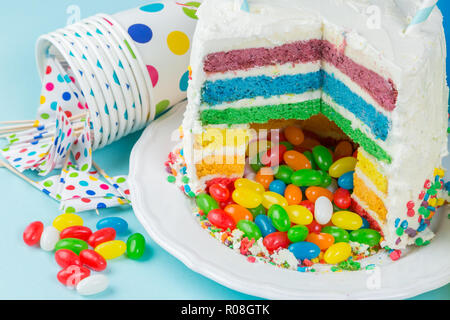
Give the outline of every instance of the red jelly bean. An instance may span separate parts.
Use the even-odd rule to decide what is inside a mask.
[[[284,154],[287,150],[286,146],[282,145],[278,145],[268,150],[261,158],[261,162],[263,165],[272,167],[277,166],[282,163]]]
[[[37,244],[39,242],[44,229],[44,226],[42,222],[36,221],[27,226],[23,234],[23,239],[25,243],[29,246],[33,246]]]
[[[212,209],[208,214],[208,220],[215,226],[223,230],[227,230],[228,229],[233,230],[236,228],[236,224],[233,218],[223,210],[221,209]]]
[[[344,209],[344,210],[349,208],[351,204],[351,196],[349,191],[345,189],[341,188],[340,188],[335,192],[334,197],[334,202],[338,208],[339,207],[340,209]]]
[[[90,276],[91,271],[88,269],[84,267],[76,265],[70,265],[72,266],[68,266],[62,270],[57,274],[57,278],[59,282],[66,286],[70,287],[74,287],[82,280]]]
[[[314,220],[312,223],[306,226],[309,230],[309,233],[315,233],[319,234],[321,231],[323,226],[318,223]]]
[[[315,207],[314,203],[310,202],[312,201],[306,200],[302,200],[304,201],[301,201],[299,205],[306,207],[309,211],[313,212],[315,211]]]
[[[61,231],[60,235],[60,239],[71,238],[79,239],[87,242],[89,238],[92,234],[92,232],[90,228],[83,226],[71,226]]]
[[[95,271],[99,272],[105,270],[107,266],[107,262],[106,261],[100,254],[93,250],[87,249],[80,252],[80,258],[82,265],[83,265]]]
[[[220,184],[214,184],[209,187],[209,192],[212,197],[217,201],[219,202],[226,201],[230,198],[230,192],[228,188]]]
[[[67,249],[62,249],[55,252],[55,259],[58,265],[62,267],[63,268],[73,265],[82,266],[81,261],[79,256],[72,251]]]
[[[287,233],[283,232],[275,232],[268,235],[263,239],[263,243],[266,248],[271,252],[275,251],[281,248],[287,248],[290,244],[290,242],[288,238]]]
[[[219,202],[219,205],[221,209],[223,209],[229,205],[235,204],[235,203],[231,198],[226,201],[223,201]]]
[[[105,242],[107,242],[115,240],[116,234],[116,232],[114,228],[105,228],[99,230],[95,232],[90,236],[88,240],[88,244],[92,247],[95,248],[99,245]]]

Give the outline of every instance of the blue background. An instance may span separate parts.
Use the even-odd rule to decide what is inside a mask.
[[[64,26],[68,17],[66,11],[69,6],[74,4],[80,7],[83,18],[102,12],[110,14],[138,6],[150,1],[126,0],[128,1],[90,0],[48,0],[42,1],[29,0],[2,2],[2,12],[0,22],[0,121],[20,119],[34,119],[40,94],[40,80],[35,66],[34,49],[35,42],[39,35],[44,34]],[[60,285],[56,278],[59,268],[54,261],[53,255],[36,248],[30,248],[24,245],[21,239],[23,230],[31,221],[40,220],[48,226],[59,212],[57,204],[5,170],[0,168],[0,254],[0,299],[86,299]],[[110,289],[93,299],[249,299],[254,298],[231,290],[193,272],[158,246],[147,236],[148,244],[147,253],[142,261],[133,261],[123,258],[111,262],[106,273],[110,280]],[[102,150],[95,152],[95,160],[111,175],[127,174],[129,154],[140,133],[136,133]],[[123,217],[129,222],[131,231],[146,234],[135,218],[131,209],[112,209],[102,211],[102,216],[114,215]],[[416,297],[416,299],[450,299],[450,284],[437,290]],[[93,228],[98,219],[95,214],[88,213],[82,215],[86,225]],[[446,17],[450,20],[450,2],[441,0],[440,7]],[[450,30],[449,21],[445,20],[446,30]]]

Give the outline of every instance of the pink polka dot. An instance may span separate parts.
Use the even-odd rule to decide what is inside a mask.
[[[21,149],[19,153],[23,153],[27,151],[29,149],[22,149],[22,151]]]
[[[49,83],[46,84],[46,90],[49,91],[53,91],[54,89],[54,84],[49,82]]]
[[[80,101],[78,104],[78,108],[82,110],[84,110],[84,107]]]
[[[75,83],[75,79],[71,76],[69,77],[73,83]]]
[[[157,84],[159,79],[159,75],[158,72],[155,67],[151,66],[152,65],[147,65],[147,69],[149,73],[152,83],[152,84],[154,88]]]
[[[109,188],[109,186],[105,184],[101,184],[100,187],[100,188],[104,190],[108,190]]]

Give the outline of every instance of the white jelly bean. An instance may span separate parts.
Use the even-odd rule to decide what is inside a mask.
[[[324,225],[325,225],[330,222],[331,219],[333,214],[333,206],[330,200],[326,197],[322,196],[317,199],[315,203],[315,219],[319,224]]]
[[[53,251],[57,242],[60,240],[60,233],[55,227],[51,226],[46,226],[41,236],[40,243],[40,247],[45,251]]]
[[[109,282],[108,278],[104,275],[98,274],[100,275],[96,275],[90,276],[84,279],[79,282],[76,288],[77,292],[81,295],[94,295],[100,293],[104,291],[108,288]]]

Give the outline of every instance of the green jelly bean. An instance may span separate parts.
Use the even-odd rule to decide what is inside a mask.
[[[323,176],[321,172],[316,170],[308,169],[302,169],[293,173],[291,177],[292,184],[293,184],[299,187],[320,186],[323,182]]]
[[[294,172],[294,170],[290,167],[286,165],[280,165],[275,172],[275,178],[282,181],[287,184],[291,184],[291,177]]]
[[[320,145],[313,148],[313,156],[316,163],[320,169],[328,172],[329,169],[333,163],[333,159],[332,155],[329,150],[325,147]]]
[[[255,208],[249,209],[248,210],[252,213],[254,220],[257,216],[262,215],[266,215],[266,210],[265,208],[262,204]]]
[[[127,254],[128,258],[135,260],[136,260],[140,259],[143,255],[145,251],[145,247],[146,243],[145,239],[143,235],[139,233],[135,233],[128,238],[127,243]]]
[[[88,244],[84,241],[79,239],[71,238],[66,238],[58,241],[55,246],[55,251],[57,251],[63,249],[67,249],[79,255],[81,251],[88,249]]]
[[[321,232],[329,234],[333,236],[335,240],[335,243],[345,242],[348,243],[350,238],[348,232],[345,230],[341,228],[334,226],[327,226],[323,228]]]
[[[255,156],[257,157],[252,159],[251,158],[250,165],[251,167],[254,172],[257,173],[261,170],[260,169],[264,167],[264,166],[261,162],[261,155],[259,154]]]
[[[308,151],[305,151],[303,154],[307,157],[310,162],[312,166],[312,169],[317,170],[318,168],[313,156],[312,152]]]
[[[355,230],[350,233],[350,240],[353,242],[357,242],[363,244],[369,245],[370,247],[375,246],[379,244],[381,239],[381,235],[378,231],[371,229],[358,229],[360,230]]]
[[[277,230],[281,232],[285,232],[289,230],[291,225],[291,223],[288,215],[285,209],[281,206],[277,204],[273,204],[270,208],[268,212],[268,217],[270,218],[273,225]]]
[[[288,238],[292,243],[300,242],[305,241],[309,233],[309,231],[307,227],[302,225],[297,225],[290,228],[287,234]]]
[[[290,143],[286,141],[282,141],[284,142],[280,142],[280,144],[285,146],[288,152],[289,151],[294,149],[294,146]]]
[[[219,209],[219,206],[216,200],[209,195],[207,194],[199,194],[196,198],[196,203],[200,210],[202,210],[205,215],[207,215],[211,210],[215,209]]]
[[[254,239],[255,241],[259,240],[262,236],[262,234],[259,228],[254,222],[247,220],[242,220],[238,222],[237,227],[238,229],[244,233],[245,237],[247,237],[249,240]]]
[[[319,187],[326,188],[330,186],[332,182],[332,178],[328,175],[328,173],[324,171],[320,171],[322,175],[323,179],[323,183]]]

